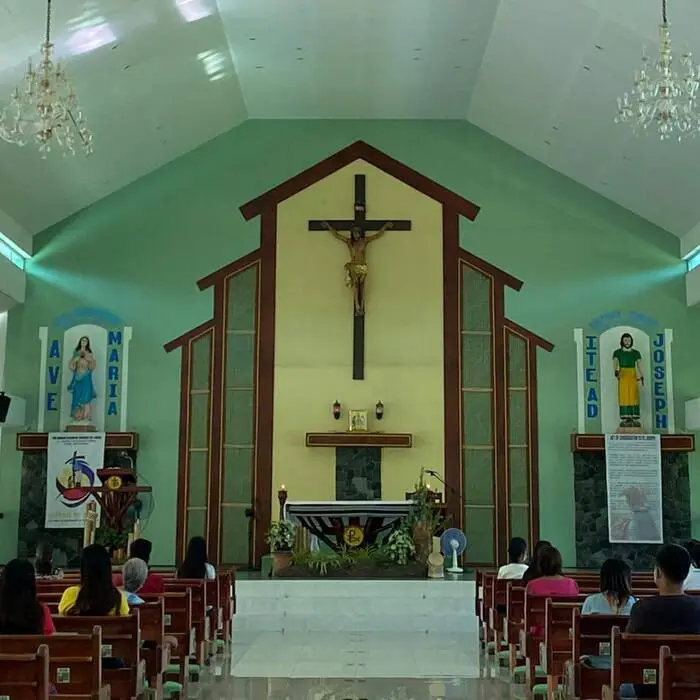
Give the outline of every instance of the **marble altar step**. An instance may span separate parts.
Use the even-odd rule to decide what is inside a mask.
[[[238,580],[236,584],[237,600],[237,612],[234,622],[234,629],[243,632],[389,632],[454,633],[471,632],[477,629],[477,619],[474,610],[475,581],[458,581],[401,580]]]

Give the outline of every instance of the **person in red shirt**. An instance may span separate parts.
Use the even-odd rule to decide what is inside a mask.
[[[34,566],[28,560],[14,559],[8,563],[4,570],[0,584],[0,634],[9,635],[53,635],[56,630],[48,607],[37,600],[37,592]]]
[[[137,539],[132,542],[129,551],[129,558],[135,558],[143,560],[148,565],[152,549],[152,544],[149,540],[143,539]],[[159,594],[164,593],[164,579],[159,575],[149,571],[148,575],[144,584],[139,589],[139,594]],[[123,587],[123,580],[121,575],[114,576],[114,585],[118,587]]]

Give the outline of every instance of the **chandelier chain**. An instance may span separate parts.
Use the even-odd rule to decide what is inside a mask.
[[[662,20],[664,25],[668,24],[667,15],[667,0],[662,0]]]
[[[46,44],[50,43],[51,26],[52,12],[52,0],[47,0],[47,6],[46,29]]]

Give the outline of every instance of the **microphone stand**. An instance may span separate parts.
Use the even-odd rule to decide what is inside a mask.
[[[454,495],[461,499],[459,492],[452,486],[446,483],[444,479],[440,475],[439,473],[433,470],[425,469],[425,473],[430,475],[434,477],[448,490]]]

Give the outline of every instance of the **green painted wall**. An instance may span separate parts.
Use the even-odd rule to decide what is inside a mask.
[[[675,330],[674,370],[679,428],[683,422],[683,400],[700,395],[700,375],[693,368],[700,340],[697,311],[687,310],[678,240],[471,126],[462,122],[250,121],[39,235],[36,258],[28,271],[27,304],[10,312],[6,373],[7,391],[29,397],[28,413],[35,424],[39,358],[38,329],[60,313],[81,306],[105,307],[134,327],[130,364],[129,425],[141,435],[139,467],[156,490],[157,509],[146,534],[155,542],[154,562],[169,563],[174,554],[178,418],[179,355],[164,355],[162,344],[211,316],[211,294],[197,291],[195,280],[258,246],[258,222],[244,223],[237,206],[360,137],[483,207],[476,223],[463,222],[462,243],[469,250],[526,281],[521,292],[507,295],[507,315],[557,344],[553,354],[540,354],[541,532],[559,545],[567,562],[574,561],[573,488],[569,435],[576,425],[575,355],[572,329],[611,309],[632,309],[649,315]],[[12,436],[4,436],[0,457],[0,510],[7,515],[0,523],[0,561],[15,551],[20,465]],[[695,511],[700,497],[700,479],[695,479]]]

